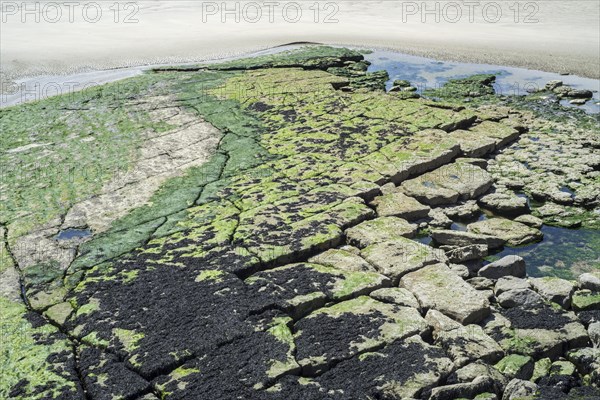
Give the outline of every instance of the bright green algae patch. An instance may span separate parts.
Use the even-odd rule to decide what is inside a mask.
[[[0,332],[2,336],[0,342],[0,398],[8,398],[11,388],[20,383],[25,383],[21,390],[21,398],[36,399],[57,397],[61,394],[72,392],[74,396],[77,391],[75,384],[65,371],[60,372],[62,366],[58,359],[50,360],[51,355],[72,351],[69,341],[57,334],[57,329],[48,324],[35,328],[26,318],[27,309],[23,306],[0,297]]]

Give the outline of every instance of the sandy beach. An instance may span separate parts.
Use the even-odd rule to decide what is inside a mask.
[[[82,3],[69,8],[59,3],[36,3],[26,10],[19,3],[3,2],[0,55],[3,81],[42,75],[54,75],[162,63],[186,63],[239,55],[288,43],[301,41],[383,48],[445,60],[499,64],[599,78],[600,48],[600,12],[597,1],[542,1],[525,3],[499,2],[476,2],[467,4],[454,2],[349,1],[327,2],[280,2],[275,4],[259,2],[212,2],[177,1],[139,1],[126,3],[110,2]]]

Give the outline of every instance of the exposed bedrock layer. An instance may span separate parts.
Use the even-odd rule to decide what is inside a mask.
[[[577,282],[554,277],[527,278],[525,261],[519,256],[504,257],[483,266],[482,258],[505,246],[528,245],[542,240],[541,224],[598,228],[598,134],[593,117],[561,109],[549,100],[503,98],[494,94],[490,75],[451,81],[443,91],[420,95],[404,90],[384,91],[387,73],[369,73],[361,54],[343,49],[312,47],[288,53],[216,65],[161,70],[124,82],[0,111],[0,127],[13,135],[2,154],[2,166],[19,165],[21,169],[9,169],[2,183],[0,291],[2,345],[0,397],[27,399],[406,399],[599,398],[600,275],[589,267]],[[69,181],[57,166],[73,164],[97,171],[93,178],[80,176],[77,168]],[[55,173],[38,177],[39,168]]]

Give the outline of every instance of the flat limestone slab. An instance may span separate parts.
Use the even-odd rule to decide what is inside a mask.
[[[426,266],[417,271],[409,273],[402,277],[400,281],[400,286],[412,291],[424,310],[435,309],[463,324],[477,323],[490,314],[490,305],[488,300],[480,293],[454,273],[444,264],[440,263]]]
[[[460,200],[467,200],[475,198],[485,193],[491,186],[493,181],[491,175],[483,169],[474,165],[466,163],[451,163],[403,183],[401,187],[404,193],[415,198],[420,202],[431,206],[453,204]]]
[[[349,244],[360,248],[364,248],[373,244],[398,239],[409,238],[414,237],[418,229],[417,225],[410,223],[404,219],[391,216],[386,216],[363,222],[345,231],[346,238]]]
[[[504,240],[511,246],[517,246],[541,240],[544,236],[540,230],[528,226],[524,224],[507,219],[501,218],[491,218],[491,219],[475,222],[467,226],[467,230],[473,233],[493,236],[498,237]]]
[[[417,220],[422,218],[426,218],[430,210],[430,207],[419,202],[415,198],[408,196],[400,192],[397,191],[377,197],[371,202],[371,205],[375,206],[377,214],[380,216],[396,216],[411,221]]]
[[[446,258],[445,253],[441,250],[430,247],[409,239],[400,238],[398,239],[374,244],[365,248],[361,252],[361,256],[366,259],[369,263],[375,266],[380,273],[390,278],[394,284],[405,274],[419,269],[426,265],[441,262],[446,262]]]

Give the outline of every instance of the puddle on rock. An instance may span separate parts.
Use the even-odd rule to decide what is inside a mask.
[[[73,228],[69,228],[61,231],[56,235],[55,239],[61,241],[71,240],[76,239],[84,239],[92,236],[92,232],[88,228],[80,229]]]

